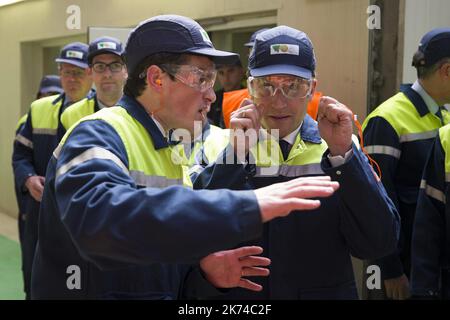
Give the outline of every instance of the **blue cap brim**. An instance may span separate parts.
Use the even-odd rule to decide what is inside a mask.
[[[292,65],[271,65],[267,66],[258,68],[250,69],[250,75],[256,77],[271,75],[278,74],[284,74],[291,75],[307,79],[312,79],[313,75],[312,71],[305,68],[300,67]]]
[[[87,58],[89,63],[92,63],[93,58],[96,56],[103,54],[112,54],[116,55],[121,58],[121,54],[123,53],[117,51],[117,50],[105,48],[96,51],[90,54],[89,53]]]
[[[58,58],[54,60],[58,63],[65,63],[73,65],[84,69],[87,68],[88,68],[88,64],[80,61],[78,61],[67,59]]]
[[[253,47],[254,43],[255,42],[248,42],[243,45],[246,47]]]
[[[51,87],[45,87],[40,89],[39,92],[42,93],[46,94],[47,93],[51,92],[62,93],[63,91],[63,89],[59,87],[53,86],[49,86]]]
[[[208,48],[198,48],[200,49],[196,49],[188,50],[187,52],[206,56],[210,57],[216,64],[231,64],[235,62],[239,57],[239,55],[235,53]]]

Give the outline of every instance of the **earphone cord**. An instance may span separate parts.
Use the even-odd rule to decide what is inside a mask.
[[[381,170],[378,164],[368,153],[365,149],[364,146],[364,141],[362,127],[357,118],[357,115],[356,115],[352,113],[353,120],[358,130],[358,135],[360,139],[360,144],[362,152],[365,154],[369,161],[372,166],[373,167],[377,169],[378,174],[377,174],[379,179],[381,180],[382,174]]]

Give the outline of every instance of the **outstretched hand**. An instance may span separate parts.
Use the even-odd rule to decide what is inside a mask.
[[[239,287],[254,291],[262,291],[262,286],[243,277],[250,276],[269,276],[269,271],[266,267],[272,262],[268,258],[256,256],[262,253],[263,249],[257,246],[247,246],[240,248],[212,253],[200,261],[200,266],[205,275],[207,280],[213,285],[218,288],[230,288]]]
[[[261,212],[262,222],[266,222],[278,217],[287,216],[291,211],[298,210],[310,210],[317,209],[320,205],[320,200],[314,200],[308,198],[329,197],[339,188],[339,183],[331,180],[330,176],[319,176],[317,177],[301,177],[286,182],[273,184],[269,186],[254,190]]]

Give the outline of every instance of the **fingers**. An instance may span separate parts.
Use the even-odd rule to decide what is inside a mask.
[[[391,286],[387,284],[385,284],[385,289],[387,298],[388,298],[392,299],[393,297],[393,291]]]
[[[244,267],[264,266],[266,266],[270,265],[271,261],[269,258],[256,256],[251,256],[241,259],[241,266]]]
[[[262,253],[263,252],[263,248],[259,246],[244,246],[246,247],[242,247],[235,249],[234,250],[236,255],[238,255],[238,257],[244,257],[252,255],[258,255]]]
[[[242,277],[264,276],[268,276],[270,273],[269,269],[265,268],[255,267],[247,267],[242,269]]]
[[[292,190],[304,187],[310,187],[314,186],[319,187],[328,187],[332,188],[336,190],[339,188],[339,182],[326,179],[296,179],[289,182],[293,182],[291,183],[287,183],[288,190]]]
[[[332,195],[337,189],[338,187],[338,183],[328,186],[319,186],[315,185],[311,186],[299,186],[296,188],[291,190],[291,191],[288,195],[289,199],[290,197],[299,198],[317,198],[328,197]],[[332,186],[334,185],[335,187]]]
[[[318,121],[325,119],[333,123],[339,123],[340,121],[348,119],[351,120],[352,114],[351,110],[346,107],[346,106],[335,99],[331,97],[322,97],[319,103],[318,115],[317,117]]]
[[[285,200],[280,204],[280,208],[283,212],[282,215],[286,215],[293,211],[301,211],[312,210],[316,209],[321,206],[320,205],[320,200],[298,199],[294,198],[290,198],[290,199]]]
[[[251,100],[246,99],[242,103],[239,109],[235,110],[231,115],[230,122],[230,128],[242,128],[244,123],[246,123],[245,128],[251,128],[260,129],[260,115],[258,110]],[[246,119],[251,121],[251,127],[248,121],[243,121]]]
[[[262,286],[251,281],[247,279],[243,278],[241,278],[237,286],[251,291],[260,291],[262,290]]]

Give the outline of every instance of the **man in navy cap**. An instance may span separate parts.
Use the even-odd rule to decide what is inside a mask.
[[[33,257],[37,240],[39,206],[42,196],[44,185],[46,169],[49,160],[59,141],[58,132],[63,129],[60,120],[60,114],[67,106],[85,97],[91,88],[92,80],[88,74],[87,53],[88,45],[76,42],[64,47],[56,61],[58,65],[61,83],[64,93],[39,99],[32,103],[26,119],[25,123],[16,136],[12,160],[16,185],[31,196],[27,208],[27,219],[25,227],[25,241],[24,245],[25,253],[24,258],[28,277],[30,277]]]
[[[243,45],[248,48],[249,48],[249,55],[252,49],[255,42],[256,36],[260,33],[268,30],[271,28],[263,28],[259,29],[252,34],[248,42]]]
[[[29,296],[29,283],[30,277],[25,274],[25,270],[26,270],[24,262],[24,244],[26,212],[27,212],[26,208],[27,204],[30,200],[28,199],[29,193],[21,188],[15,181],[15,192],[19,211],[18,216],[18,220],[19,238],[21,247],[22,259],[22,267],[24,286],[24,291],[26,292],[26,296]],[[64,91],[61,86],[60,77],[56,75],[46,75],[41,80],[36,99],[54,95],[60,94]],[[18,134],[25,124],[27,118],[27,114],[24,114],[19,120],[16,126],[16,135]]]
[[[449,28],[433,30],[424,35],[412,60],[412,64],[417,70],[417,79],[412,86],[403,86],[399,93],[388,99],[375,109],[366,119],[363,125],[365,143],[367,152],[377,161],[382,173],[382,181],[389,195],[399,211],[401,218],[401,234],[398,251],[379,260],[368,262],[372,264],[379,265],[384,283],[386,297],[394,299],[406,299],[410,296],[409,281],[411,269],[411,241],[417,203],[422,176],[428,153],[433,145],[439,128],[450,122],[450,114],[443,104],[450,103],[450,97],[448,89],[448,61],[450,57],[450,45]],[[373,291],[375,296],[380,293]]]
[[[96,91],[90,93],[87,97],[65,109],[61,116],[61,121],[64,128],[64,132],[79,120],[85,116],[92,114],[103,108],[114,106],[121,97],[123,93],[123,89],[127,76],[126,68],[121,56],[123,52],[122,43],[118,39],[111,37],[100,37],[91,42],[89,46],[88,57],[89,68],[88,73],[92,78]]]
[[[194,181],[194,188],[248,190],[266,186],[300,177],[317,177],[328,175],[340,183],[340,190],[332,196],[322,201],[320,208],[307,214],[296,214],[269,222],[265,227],[262,237],[256,237],[244,244],[261,246],[272,262],[270,276],[263,279],[263,290],[256,293],[236,289],[221,297],[231,299],[358,299],[350,255],[360,258],[375,258],[383,256],[395,250],[397,242],[398,216],[382,185],[377,180],[365,156],[352,140],[352,112],[334,98],[324,96],[320,101],[317,124],[306,112],[307,104],[316,87],[315,70],[316,62],[312,44],[307,35],[301,31],[285,26],[280,26],[257,34],[249,60],[249,73],[248,84],[251,100],[247,100],[231,115],[230,128],[236,132],[243,130],[247,139],[242,139],[236,134],[231,134],[230,144],[215,162],[206,167]],[[229,159],[241,159],[231,166]],[[267,129],[258,133],[259,128]]]
[[[60,77],[56,75],[45,75],[41,80],[36,99],[38,99],[49,96],[61,94],[63,93],[63,90],[61,84]]]
[[[262,223],[286,214],[293,209],[310,209],[319,206],[319,201],[300,198],[329,196],[338,186],[328,178],[295,181],[249,192],[216,191],[193,191],[183,163],[183,148],[168,142],[168,130],[181,128],[193,133],[196,121],[203,122],[209,105],[215,100],[213,86],[216,74],[214,62],[223,63],[236,56],[232,53],[215,50],[205,30],[196,22],[188,18],[175,15],[155,16],[139,24],[130,34],[124,54],[129,75],[124,90],[124,95],[116,107],[105,108],[85,118],[68,130],[49,163],[41,212],[39,240],[33,268],[32,291],[33,298],[175,299],[179,297],[196,297],[218,292],[214,287],[225,288],[237,286],[252,290],[261,290],[260,286],[245,278],[247,276],[263,276],[269,273],[264,267],[269,263],[269,259],[253,256],[262,252],[260,247],[248,247],[216,253],[215,252],[258,235],[262,229]],[[188,267],[191,263],[198,264],[196,268]]]

